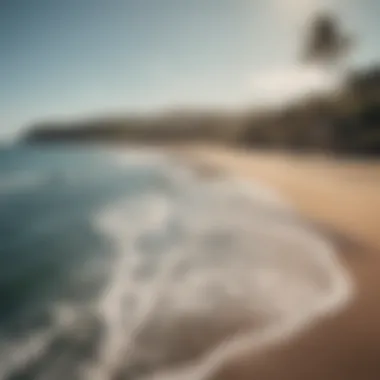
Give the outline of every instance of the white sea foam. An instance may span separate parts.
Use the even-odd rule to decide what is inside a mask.
[[[143,379],[173,379],[206,380],[220,364],[248,351],[253,353],[281,340],[289,338],[326,314],[338,311],[352,297],[353,287],[349,278],[337,259],[332,245],[300,220],[285,200],[261,186],[245,185],[233,179],[216,179],[212,181],[200,181],[185,171],[178,177],[178,169],[172,177],[175,194],[155,193],[114,205],[96,218],[96,226],[113,241],[115,248],[114,266],[108,284],[99,300],[97,311],[104,323],[105,331],[97,359],[87,371],[88,379],[108,380],[121,368],[143,363],[158,370]],[[177,367],[168,363],[182,347],[170,346],[171,335],[185,334],[186,328],[177,330],[183,320],[190,320],[189,327],[193,336],[206,334],[220,323],[235,324],[235,330],[217,342],[213,342],[203,354],[187,360]],[[163,253],[160,244],[153,244],[157,252],[146,252],[141,243],[142,238],[165,240]],[[137,273],[153,262],[155,266],[152,274],[147,278],[141,279]],[[168,238],[171,225],[177,225],[177,238]],[[138,380],[143,375],[134,375]]]
[[[4,339],[1,347],[0,348],[0,379],[3,380],[7,379],[13,372],[21,369],[44,352],[51,340],[51,330],[38,332],[18,341],[8,342]]]
[[[132,168],[140,167],[144,167],[152,165],[156,166],[165,162],[168,160],[168,157],[162,153],[159,149],[155,150],[151,148],[130,148],[126,151],[124,147],[120,152],[114,150],[110,153],[114,159],[114,162],[124,167],[134,167]]]
[[[51,314],[52,318],[51,323],[48,327],[43,328],[30,332],[24,336],[22,335],[16,339],[9,339],[5,337],[1,337],[0,354],[0,380],[7,380],[16,373],[23,370],[30,364],[42,357],[48,350],[50,345],[57,336],[73,328],[78,320],[81,311],[73,306],[60,303],[51,306]]]

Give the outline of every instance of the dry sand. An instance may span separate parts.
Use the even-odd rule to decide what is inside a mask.
[[[357,288],[356,296],[349,306],[337,315],[322,320],[315,326],[293,339],[258,355],[249,355],[236,361],[224,363],[213,379],[224,380],[246,379],[269,380],[279,379],[290,380],[355,380],[380,379],[380,186],[380,163],[330,159],[321,157],[283,154],[249,153],[228,148],[199,146],[195,148],[187,148],[184,154],[201,163],[217,167],[236,175],[261,181],[277,189],[291,201],[302,214],[318,222],[329,231],[334,231],[338,253],[343,264],[347,266]]]

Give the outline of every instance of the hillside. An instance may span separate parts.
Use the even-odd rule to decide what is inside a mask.
[[[155,116],[133,116],[101,118],[69,123],[46,122],[36,124],[27,129],[27,133],[21,138],[24,143],[100,142],[129,143],[213,142],[257,148],[327,152],[337,154],[376,155],[380,154],[380,67],[375,67],[365,71],[352,73],[340,91],[326,96],[310,96],[280,109],[265,110],[253,109],[242,113],[183,111],[163,113]]]

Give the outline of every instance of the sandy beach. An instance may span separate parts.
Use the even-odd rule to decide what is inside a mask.
[[[277,379],[306,380],[332,379],[337,380],[374,380],[380,378],[380,306],[378,294],[380,287],[380,237],[378,233],[380,224],[380,162],[334,159],[325,157],[238,151],[234,149],[218,147],[199,146],[185,149],[185,156],[193,158],[196,162],[223,170],[232,175],[255,180],[272,187],[288,198],[301,214],[314,221],[327,231],[333,231],[340,261],[346,266],[356,287],[356,294],[350,305],[336,315],[324,319],[300,335],[259,355],[248,354],[243,358],[226,363],[218,370],[213,379],[218,380],[247,379],[273,380]]]

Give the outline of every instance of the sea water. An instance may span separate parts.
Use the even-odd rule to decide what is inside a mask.
[[[2,148],[0,154],[0,380],[58,380],[185,379],[198,380],[211,378],[220,364],[246,352],[252,354],[302,331],[320,316],[336,311],[347,303],[353,290],[350,280],[337,259],[333,245],[306,223],[281,196],[259,184],[227,176],[205,178],[178,163],[169,155],[147,150],[117,152],[103,149],[79,149],[74,147],[36,148],[18,146]]]

